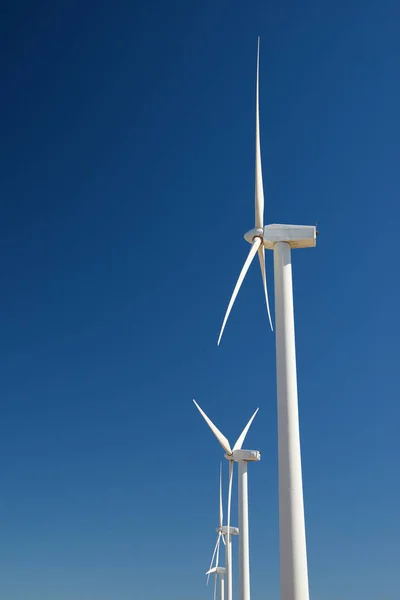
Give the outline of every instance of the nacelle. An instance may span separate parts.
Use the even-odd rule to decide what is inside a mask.
[[[290,244],[291,248],[307,248],[316,246],[316,226],[273,224],[271,225],[265,226],[263,230],[263,243],[266,248],[272,249],[277,242],[286,242]]]
[[[223,567],[216,566],[218,567],[216,567],[211,568],[208,572],[207,570],[206,575],[208,575],[214,573],[218,574],[222,576],[225,575],[226,569]]]
[[[242,461],[259,461],[261,457],[261,455],[259,451],[253,450],[234,450],[232,455],[231,458],[232,459],[237,462]],[[227,458],[229,458],[228,455]]]
[[[231,526],[229,529],[230,535],[239,535],[239,529],[236,527]],[[225,535],[229,534],[228,533],[228,527],[226,526],[222,526],[221,528],[217,528],[216,531],[219,532],[223,533]]]

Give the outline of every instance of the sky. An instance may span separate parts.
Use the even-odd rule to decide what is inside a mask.
[[[254,180],[255,78],[257,36],[261,35],[260,108],[266,223],[320,224],[317,248],[293,253],[293,265],[302,457],[311,599],[324,600],[396,600],[399,596],[400,483],[399,472],[399,378],[400,292],[398,258],[400,127],[400,7],[396,0],[214,2],[41,1],[3,2],[0,23],[1,122],[0,151],[0,597],[9,600],[202,600],[213,596],[204,583],[218,525],[218,471],[223,452],[192,404],[193,397],[233,443],[256,407],[260,407],[245,444],[262,452],[262,461],[249,468],[251,580],[253,600],[279,597],[276,392],[274,335],[270,333],[258,268],[253,265],[236,302],[219,348],[216,343],[225,308],[249,248],[242,235],[254,225]],[[268,252],[267,267],[273,305],[273,256]],[[232,522],[237,519],[234,490]]]

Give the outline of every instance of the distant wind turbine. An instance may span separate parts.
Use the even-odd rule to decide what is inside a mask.
[[[223,531],[223,510],[222,487],[222,463],[220,464],[219,483],[219,526],[217,530],[218,535],[211,560],[209,569],[206,574],[208,575],[207,580],[208,585],[209,577],[215,556],[216,558],[216,567],[218,564],[219,553],[221,538],[226,546]]]
[[[219,578],[220,588],[219,600],[224,600],[225,596],[224,586],[225,584],[225,577],[226,569],[223,567],[216,566],[208,570],[206,575],[214,574],[214,592],[213,599],[216,600],[217,590],[217,585],[218,580]]]
[[[219,526],[217,530],[218,535],[211,561],[209,569],[206,573],[207,577],[207,585],[211,574],[214,574],[214,600],[216,600],[217,584],[219,579],[219,588],[220,592],[219,596],[219,600],[225,600],[225,577],[226,571],[225,567],[221,567],[219,564],[219,559],[220,543],[222,539],[226,547],[225,537],[228,528],[223,526],[223,509],[222,486],[222,462],[220,466],[219,483]],[[236,528],[231,527],[231,534],[238,534],[239,530]],[[213,566],[214,562],[215,558],[215,566]]]
[[[275,224],[264,226],[264,202],[260,142],[259,109],[259,60],[260,38],[258,40],[256,86],[255,217],[255,228],[246,233],[244,237],[252,245],[249,254],[241,271],[233,292],[224,318],[218,340],[219,345],[234,302],[252,261],[258,252],[269,319],[272,328],[267,291],[264,252],[266,248],[274,251],[275,312],[278,422],[279,492],[280,538],[281,600],[309,600],[307,560],[299,428],[295,342],[291,255],[291,250],[297,248],[307,248],[316,246],[316,226],[285,225]],[[257,340],[262,344],[263,334],[260,330]]]
[[[250,600],[250,574],[249,551],[248,506],[248,495],[247,462],[259,461],[261,456],[259,451],[253,450],[242,450],[242,446],[248,431],[259,409],[257,409],[250,419],[237,440],[233,448],[231,448],[229,441],[214,424],[195,401],[194,403],[222,447],[225,451],[225,457],[229,462],[228,507],[226,546],[228,559],[226,563],[226,600],[232,600],[232,584],[230,530],[231,494],[232,489],[233,469],[234,462],[238,462],[238,497],[239,527],[239,600]]]
[[[207,580],[207,585],[208,583],[210,574],[213,572],[212,567],[214,562],[214,558],[216,558],[216,566],[218,566],[219,557],[219,553],[221,538],[225,546],[228,527],[223,525],[223,508],[222,485],[222,462],[220,466],[219,485],[219,525],[217,529],[218,536],[216,542],[211,560],[209,569],[206,574],[208,575]],[[235,527],[230,526],[230,535],[239,535],[239,529]],[[230,497],[229,503],[231,499]],[[226,554],[227,557],[227,551]]]

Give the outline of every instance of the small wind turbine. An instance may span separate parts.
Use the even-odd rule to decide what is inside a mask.
[[[209,580],[209,576],[212,571],[213,562],[216,556],[216,566],[218,566],[220,543],[222,538],[222,540],[225,546],[226,546],[225,538],[227,534],[227,526],[223,526],[223,509],[222,486],[222,463],[220,464],[219,483],[219,525],[216,531],[218,535],[211,560],[210,564],[209,569],[206,574],[208,575],[207,584]],[[238,535],[239,529],[235,527],[230,527],[230,535]]]
[[[227,528],[223,526],[223,510],[222,487],[222,463],[220,464],[219,485],[219,526],[217,529],[218,537],[214,549],[209,569],[206,573],[207,577],[207,585],[211,574],[214,574],[214,600],[216,600],[217,584],[219,578],[219,583],[220,595],[219,600],[225,600],[225,575],[226,571],[225,567],[219,566],[219,555],[221,538],[226,546],[224,536],[227,532]],[[231,534],[233,533],[238,534],[239,530],[236,528],[231,528]],[[213,565],[215,557],[215,567]]]
[[[267,291],[265,270],[264,247],[274,251],[275,313],[278,419],[279,493],[281,596],[282,600],[308,600],[309,593],[301,462],[299,426],[293,300],[291,250],[297,248],[308,248],[316,246],[316,226],[304,226],[275,224],[264,226],[264,203],[260,143],[259,112],[259,60],[260,38],[258,40],[256,87],[256,135],[255,188],[255,228],[246,233],[244,237],[252,246],[240,274],[230,300],[222,325],[218,341],[219,345],[230,312],[245,276],[257,252],[259,256],[269,320],[272,327]],[[260,332],[260,340],[264,335]]]
[[[224,588],[225,580],[225,576],[226,568],[217,566],[212,568],[206,573],[208,576],[214,572],[214,594],[213,598],[216,600],[217,583],[218,577],[219,579],[220,587],[220,591],[219,600],[224,600],[225,593]]]
[[[232,449],[227,439],[213,423],[196,402],[192,400],[222,447],[226,452],[225,457],[229,462],[228,508],[226,546],[226,600],[232,600],[231,546],[230,541],[231,530],[230,525],[231,497],[234,462],[238,462],[238,501],[239,523],[239,600],[250,600],[250,576],[249,553],[248,512],[248,493],[247,462],[259,461],[261,456],[259,451],[253,450],[242,450],[242,446],[248,431],[258,411],[256,410],[243,430]]]

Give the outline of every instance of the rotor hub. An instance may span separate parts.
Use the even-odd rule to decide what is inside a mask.
[[[244,235],[245,240],[251,244],[252,244],[255,238],[259,237],[261,240],[263,244],[263,240],[264,230],[261,228],[253,228]]]

